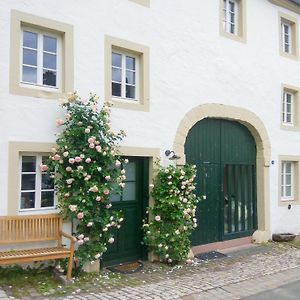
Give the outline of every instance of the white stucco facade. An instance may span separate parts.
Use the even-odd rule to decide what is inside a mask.
[[[246,24],[246,41],[242,42],[227,38],[219,33],[220,0],[201,1],[197,0],[150,0],[150,8],[128,0],[109,0],[80,2],[69,0],[57,1],[5,0],[0,2],[0,34],[1,38],[0,55],[0,184],[0,215],[6,215],[8,211],[8,196],[9,142],[37,142],[54,143],[56,130],[55,119],[62,114],[57,99],[46,99],[14,94],[10,92],[10,21],[12,9],[72,25],[74,30],[74,88],[84,98],[92,91],[99,95],[102,101],[105,97],[105,36],[110,36],[126,40],[149,47],[149,77],[149,111],[138,111],[120,108],[112,108],[112,126],[116,129],[124,129],[127,134],[122,146],[146,148],[159,148],[163,161],[167,162],[164,153],[166,149],[172,149],[178,126],[187,113],[194,108],[203,104],[221,104],[243,108],[255,114],[265,126],[271,147],[269,167],[269,208],[270,231],[300,233],[300,205],[292,202],[279,203],[279,156],[300,156],[300,131],[282,129],[281,122],[282,84],[300,87],[299,60],[283,57],[279,52],[279,13],[284,13],[300,21],[300,15],[283,7],[277,6],[266,0],[245,0]],[[288,203],[293,206],[288,210]]]

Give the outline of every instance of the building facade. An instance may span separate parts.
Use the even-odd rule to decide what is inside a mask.
[[[57,1],[10,0],[0,2],[0,102],[1,142],[0,153],[0,215],[36,214],[57,212],[53,187],[37,166],[49,152],[55,141],[55,120],[63,113],[59,108],[59,99],[67,93],[75,90],[84,98],[92,91],[99,95],[100,99],[112,101],[112,128],[124,129],[127,135],[121,146],[122,154],[130,159],[128,185],[121,198],[114,201],[124,210],[130,224],[120,234],[127,237],[110,251],[110,262],[143,257],[143,249],[139,246],[142,237],[139,231],[143,214],[149,202],[147,188],[152,178],[154,157],[161,156],[164,165],[170,162],[164,151],[173,149],[179,157],[177,164],[192,163],[198,165],[197,192],[205,196],[198,209],[199,225],[193,236],[193,244],[197,245],[252,235],[258,241],[268,240],[274,232],[300,232],[300,169],[299,38],[300,2],[295,0],[189,0],[107,0],[82,3],[69,0]]]

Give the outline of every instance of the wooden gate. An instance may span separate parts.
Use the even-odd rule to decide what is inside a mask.
[[[255,141],[247,128],[237,122],[217,119],[204,119],[193,126],[188,134],[185,145],[186,162],[197,165],[197,187],[196,191],[198,195],[204,195],[206,198],[199,203],[197,209],[198,227],[194,232],[192,238],[193,245],[197,245],[252,235],[256,227],[256,148]]]

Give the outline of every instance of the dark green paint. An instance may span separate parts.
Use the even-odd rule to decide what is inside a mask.
[[[135,174],[133,178],[129,173],[126,175],[127,189],[129,186],[134,187],[133,193],[127,193],[123,191],[121,196],[114,196],[112,203],[112,209],[118,210],[122,210],[124,217],[123,223],[120,229],[113,229],[112,231],[115,239],[114,243],[107,246],[108,250],[103,257],[102,266],[106,266],[140,259],[145,259],[146,255],[146,251],[141,243],[143,238],[142,227],[142,220],[145,216],[145,212],[148,205],[148,159],[137,157],[129,157],[129,165],[134,166]]]
[[[199,202],[197,209],[198,226],[192,236],[192,244],[196,245],[208,243],[250,235],[256,228],[256,176],[255,172],[256,156],[256,148],[254,139],[246,127],[237,122],[210,118],[197,122],[189,132],[186,141],[185,146],[186,162],[197,166],[197,176],[196,180],[197,184],[196,193],[199,195],[206,195],[206,199]]]

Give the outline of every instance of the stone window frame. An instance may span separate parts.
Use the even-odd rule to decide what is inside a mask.
[[[113,103],[113,107],[131,110],[149,112],[149,47],[139,44],[125,40],[109,36],[105,36],[105,100]],[[139,95],[139,99],[135,101],[125,99],[121,99],[116,97],[112,97],[112,70],[112,54],[113,50],[126,53],[131,53],[139,58],[139,78],[136,79],[138,87]]]
[[[219,31],[221,36],[240,42],[246,43],[247,36],[246,35],[246,0],[234,0],[238,7],[237,26],[237,32],[233,34],[226,31],[223,24],[224,22],[224,0],[220,0],[219,3]]]
[[[140,5],[144,6],[148,8],[150,7],[150,0],[128,0],[131,1]]]
[[[74,65],[73,26],[69,24],[64,23],[41,17],[15,10],[11,10],[11,20],[10,43],[10,81],[9,85],[10,93],[23,96],[27,96],[39,98],[52,98],[57,99],[74,90]],[[41,30],[45,32],[49,32],[62,37],[61,74],[61,84],[59,89],[44,87],[38,87],[30,85],[25,85],[21,83],[20,71],[21,61],[21,40],[20,36],[24,25],[27,28],[31,28]]]
[[[299,50],[298,41],[299,43],[298,34],[298,22],[296,18],[289,15],[285,13],[279,12],[279,17],[278,15],[279,21],[278,27],[279,33],[279,52],[281,56],[291,59],[298,60],[299,58]],[[290,53],[283,51],[282,27],[283,23],[289,24],[291,29],[291,44],[292,48]]]
[[[300,204],[300,185],[298,181],[299,181],[300,168],[300,156],[292,155],[280,155],[278,161],[278,202],[280,206],[282,206],[290,204]],[[282,166],[282,162],[292,162],[293,164],[293,194],[293,199],[282,199],[281,194],[281,180]]]
[[[280,102],[280,123],[281,129],[285,130],[298,131],[300,130],[300,113],[299,100],[300,88],[298,87],[286,84],[282,84],[282,88]],[[292,124],[288,124],[283,122],[283,117],[282,119],[283,113],[283,98],[284,92],[292,93],[293,97],[293,117],[292,115],[293,120]]]
[[[51,149],[55,147],[55,144],[50,143],[32,142],[28,142],[11,141],[9,144],[8,171],[8,200],[7,215],[40,214],[57,213],[58,211],[57,207],[52,208],[32,209],[20,210],[20,201],[19,197],[20,193],[20,183],[21,185],[20,176],[20,156],[26,154],[31,154],[35,153],[41,155],[47,155],[51,153]]]

